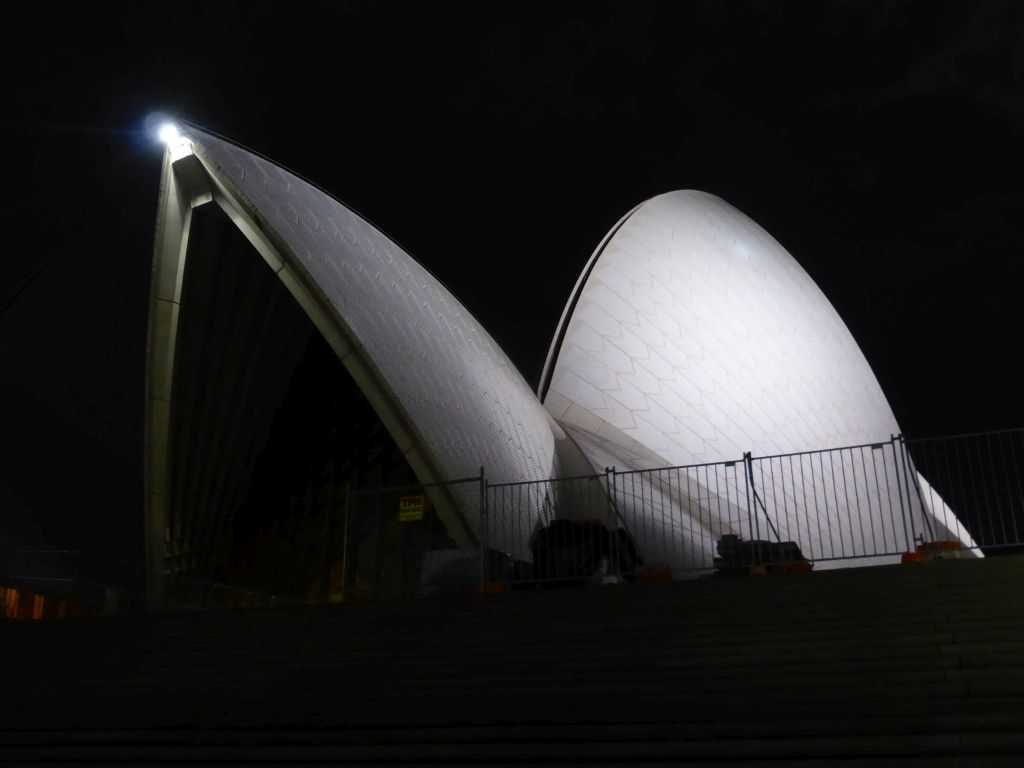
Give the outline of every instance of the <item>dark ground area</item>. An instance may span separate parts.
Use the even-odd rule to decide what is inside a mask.
[[[1024,574],[1019,556],[776,576],[559,590],[468,598],[6,624],[0,636],[0,654],[8,661],[0,710],[0,760],[6,762],[251,764],[461,764],[488,765],[611,764],[958,766],[1014,765],[1024,751],[1024,644],[1021,640]]]

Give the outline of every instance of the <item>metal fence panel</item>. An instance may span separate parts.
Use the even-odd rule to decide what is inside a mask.
[[[796,542],[807,559],[814,561],[839,561],[866,558],[891,558],[913,548],[915,535],[924,528],[923,510],[907,482],[906,461],[897,440],[889,442],[748,459],[750,482],[755,503],[751,518],[765,521],[772,540]]]
[[[747,454],[735,460],[686,466],[618,471],[613,467],[592,475],[525,482],[488,484],[483,469],[480,476],[446,483],[353,491],[331,496],[323,528],[323,599],[346,600],[482,590],[495,581],[514,586],[539,586],[563,582],[616,580],[642,563],[667,565],[676,578],[707,574],[723,564],[722,541],[754,543],[750,563],[792,562],[792,541],[802,556],[822,568],[898,562],[901,554],[949,541],[968,555],[1024,550],[1024,429],[910,441],[898,436],[877,443],[758,457]],[[464,509],[476,546],[458,549],[432,509],[441,492]]]
[[[936,542],[956,542],[966,555],[1024,546],[1024,478],[1019,459],[1024,456],[1024,429],[1001,432],[910,441],[898,436],[877,443],[760,457],[745,455],[741,460],[686,466],[617,472],[611,467],[603,475],[489,487],[488,533],[501,531],[490,543],[525,553],[538,529],[557,519],[577,519],[583,514],[603,519],[605,526],[625,530],[646,563],[666,564],[677,574],[698,574],[712,570],[722,536],[773,543],[795,542],[804,558],[826,567],[896,563],[901,555]],[[759,562],[768,562],[783,549],[766,549]]]
[[[645,562],[666,564],[675,572],[710,570],[713,566],[717,541],[725,534],[745,535],[747,528],[746,485],[739,462],[720,462],[693,466],[615,473],[613,482],[615,503],[620,515],[620,520],[636,543]]]
[[[947,437],[906,440],[906,444],[912,467],[917,475],[923,502],[937,523],[936,536],[960,541],[965,547],[978,548],[991,553],[1020,550],[1024,544],[1024,474],[1021,463],[1024,458],[1024,428]]]
[[[353,491],[348,493],[331,547],[337,555],[331,565],[329,595],[334,601],[420,595],[448,591],[467,591],[480,583],[480,549],[458,548],[436,513],[438,496],[443,492],[459,498],[461,503],[480,509],[482,502],[482,477],[439,483]]]

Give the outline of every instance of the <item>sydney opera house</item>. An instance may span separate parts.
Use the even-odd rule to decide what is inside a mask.
[[[828,299],[784,248],[753,221],[713,194],[673,191],[639,204],[614,226],[586,263],[561,315],[536,392],[481,325],[437,279],[379,230],[322,190],[249,150],[190,126],[181,126],[169,138],[161,184],[151,295],[147,377],[146,466],[147,564],[154,589],[174,574],[197,574],[261,586],[260,564],[287,558],[281,543],[300,522],[311,532],[293,592],[315,576],[308,560],[330,563],[342,523],[353,539],[351,559],[386,538],[358,534],[363,520],[318,515],[295,499],[337,498],[341,488],[424,486],[428,514],[413,534],[408,526],[393,535],[418,537],[421,551],[487,548],[527,563],[532,532],[554,518],[587,519],[626,529],[645,561],[667,563],[677,575],[707,570],[721,535],[753,533],[793,541],[821,563],[883,559],[910,548],[920,535],[974,542],[907,459],[887,442],[901,430],[868,362]],[[597,479],[597,493],[581,493],[568,477]],[[744,455],[776,458],[754,468]],[[486,482],[447,482],[481,476]]]

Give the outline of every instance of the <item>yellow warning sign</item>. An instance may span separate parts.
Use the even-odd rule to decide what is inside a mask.
[[[415,496],[400,497],[399,512],[399,522],[409,522],[422,520],[425,506],[425,498],[422,494]]]

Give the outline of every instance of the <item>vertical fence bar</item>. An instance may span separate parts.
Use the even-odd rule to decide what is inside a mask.
[[[590,575],[589,565],[603,563],[607,575],[624,570],[633,554],[625,551],[627,536],[633,541],[639,561],[666,560],[675,571],[703,570],[716,559],[716,539],[725,533],[748,536],[751,541],[762,541],[759,514],[766,515],[766,537],[796,542],[808,560],[834,560],[896,554],[914,546],[916,533],[937,538],[940,507],[950,533],[957,530],[958,521],[981,523],[977,530],[987,546],[1019,545],[1018,505],[1024,502],[1024,486],[1016,460],[1022,431],[911,441],[901,435],[891,435],[888,443],[853,446],[758,457],[759,474],[755,474],[752,450],[740,460],[620,472],[607,466],[602,475],[490,485],[483,466],[478,477],[458,482],[479,483],[479,579],[482,590],[497,575],[492,548],[516,560],[531,560],[530,539],[537,529],[555,519],[575,520],[563,532],[552,530],[550,562],[555,571],[545,576],[534,566],[539,578],[549,578],[556,572],[579,579]],[[376,574],[382,588],[397,576],[384,573],[391,566],[394,541],[381,507],[387,500],[378,493],[373,527],[356,540],[377,539]],[[353,492],[346,483],[341,573],[343,595],[356,553],[352,553]],[[743,547],[744,561],[775,562],[776,548]],[[338,536],[336,497],[330,495],[321,525]],[[295,499],[297,524],[311,517],[308,505],[317,499],[311,493]],[[593,516],[606,503],[606,529],[590,528],[582,520]],[[902,521],[904,540],[898,539],[897,511]],[[960,453],[960,466],[951,461],[954,450]],[[744,472],[744,489],[739,490],[739,471]],[[889,456],[894,460],[893,474],[888,473]]]
[[[610,474],[610,483],[611,492],[609,497],[612,505],[612,512],[614,513],[617,524],[622,526],[625,532],[625,536],[631,540],[631,545],[635,550],[636,544],[633,540],[632,527],[627,525],[627,522],[622,515],[618,501],[618,481],[615,466],[605,470]],[[636,564],[631,561],[630,566],[635,568]],[[609,477],[607,473],[605,478]]]
[[[613,562],[616,575],[620,575],[621,557],[621,553],[619,549],[619,537],[617,531],[619,523],[617,517],[615,504],[611,496],[610,468],[606,467],[604,474],[604,488],[607,507],[606,514],[610,528],[614,534],[612,541],[612,548]]]
[[[648,510],[643,497],[643,489],[642,485],[640,490],[639,507],[642,523],[642,537],[644,541],[650,541],[652,537],[649,534],[649,529]],[[624,483],[629,482],[629,490],[625,497],[632,499],[636,508],[637,493],[636,482],[636,475],[632,473],[624,473],[623,480]]]
[[[487,541],[488,537],[487,532],[487,518],[488,514],[487,503],[487,486],[484,467],[481,465],[479,474],[480,512],[480,532],[479,539],[480,561],[480,586],[481,594],[483,594],[487,579],[486,556]]]
[[[831,450],[827,452],[830,462],[830,472],[832,481],[833,499],[834,510],[836,511],[840,553],[842,557],[846,557],[846,549],[842,515],[840,509],[834,462],[834,451]],[[852,524],[851,527],[851,540],[852,538]],[[827,486],[826,488],[826,499],[827,497]],[[847,514],[849,513],[847,508]]]
[[[916,543],[916,538],[912,535],[914,534],[912,522],[908,531],[908,526],[907,517],[910,511],[905,508],[903,494],[903,484],[900,478],[900,471],[898,454],[896,448],[896,443],[899,438],[897,435],[891,435],[890,441],[894,462],[894,471],[897,487],[897,492],[900,505],[900,511],[904,529],[906,551],[914,551]],[[909,507],[910,498],[909,495],[909,489],[907,489],[907,506]]]
[[[693,535],[690,538],[690,562],[695,565],[699,563],[701,568],[706,563],[705,540],[701,506],[698,499],[696,531],[700,538],[701,554],[699,560],[696,551],[696,546]],[[690,476],[688,471],[680,474],[681,470],[676,469],[677,481],[680,494],[683,495],[682,482],[682,476],[686,477],[686,489],[684,499],[685,510],[682,514],[689,522],[689,526],[693,530],[693,501],[690,489]],[[709,520],[709,532],[711,528]]]
[[[829,558],[835,558],[835,545],[832,530],[832,522],[829,514],[828,503],[822,452],[818,452],[818,468],[820,472],[820,476],[816,476],[814,468],[813,458],[809,458],[809,463],[811,472],[812,486],[812,491],[815,499],[816,513],[819,526],[822,515],[818,505],[817,486],[819,478],[820,480],[822,497],[820,497],[825,508],[824,512],[824,516],[828,533],[829,543]]]
[[[758,461],[758,467],[761,483],[761,488],[763,496],[758,495],[756,486],[753,481],[753,467],[750,468],[750,476],[755,504],[759,498],[763,514],[765,515],[768,528],[773,532],[777,543],[781,543],[783,539],[780,531],[768,509],[768,497],[763,468],[763,459]],[[772,494],[773,508],[774,506],[774,487],[772,487]],[[759,524],[758,522],[758,536],[759,534]]]
[[[751,452],[745,452],[742,457],[744,472],[745,489],[748,517],[748,532],[750,540],[755,540],[754,529],[754,513],[751,496],[750,477],[752,477],[751,468]],[[758,524],[757,539],[761,538]]]
[[[778,481],[776,478],[774,463],[774,459],[769,458],[769,464],[770,476],[772,487],[773,503],[773,507],[776,513],[776,520],[779,516],[779,502],[780,488],[779,484],[781,481],[782,514],[785,520],[785,540],[797,540],[799,537],[799,530],[796,538],[793,537],[791,529],[791,522],[789,518],[788,506],[785,494],[785,482],[780,459],[780,477]]]
[[[854,512],[850,505],[849,488],[846,473],[846,468],[845,453],[840,450],[840,473],[842,480],[842,486],[844,490],[844,507],[848,521],[850,533],[850,542],[851,554],[854,556],[858,555],[853,526],[853,518]],[[856,512],[859,521],[859,508]],[[833,464],[833,477],[834,475],[834,462]],[[837,507],[839,502],[837,497]]]
[[[814,527],[816,531],[819,546],[818,553],[818,558],[825,558],[825,553],[822,536],[822,528],[820,518],[818,512],[812,473],[812,499],[814,503]],[[799,463],[801,479],[800,483],[801,487],[801,494],[804,501],[805,515],[810,528],[811,512],[811,508],[807,501],[807,490],[806,475],[804,470],[805,456],[801,455],[797,457]]]
[[[996,474],[994,457],[992,451],[992,436],[985,440],[988,448],[988,463],[989,475],[993,481],[993,491],[994,501],[993,506],[1000,523],[1003,544],[1007,545],[1010,543],[1007,531],[1003,507],[1002,496],[1000,492],[1000,485]]]
[[[965,490],[965,495],[970,495],[976,528],[982,536],[986,546],[991,546],[995,544],[992,536],[991,525],[986,532],[984,516],[985,508],[982,500],[979,496],[979,490],[973,478],[974,472],[973,461],[970,450],[970,442],[968,438],[961,441],[955,441],[953,445],[957,446],[958,463],[962,454],[965,465],[960,467],[959,476]]]
[[[857,483],[856,461],[851,449],[849,454],[850,462],[851,474],[853,478],[854,494],[854,503],[857,511],[858,527],[860,534],[860,554],[864,555],[870,554],[865,536],[865,532],[863,522],[863,515],[861,511],[859,489]],[[846,482],[845,469],[845,460],[844,463],[844,486]],[[869,520],[870,518],[870,508],[869,510]]]
[[[683,533],[681,490],[678,486],[678,470],[665,470],[665,479],[668,489],[667,513],[669,521],[670,567],[679,568],[678,563],[682,563],[685,558],[681,552],[677,558],[677,541]],[[680,517],[679,526],[676,525],[677,510]],[[692,532],[690,538],[692,539]]]
[[[384,516],[382,506],[382,500],[383,492],[379,492],[374,495],[375,501],[376,539],[376,560],[375,562],[376,586],[378,598],[383,593],[384,589],[384,575],[385,571],[384,554]]]
[[[905,443],[909,461],[915,474],[916,479],[923,496],[922,478],[927,478],[926,483],[928,487],[927,511],[935,521],[939,523],[939,512],[940,506],[942,515],[941,525],[950,530],[944,504],[936,504],[937,495],[940,501],[950,502],[948,484],[941,474],[941,466],[937,456],[932,461],[927,450],[928,445],[906,439]]]
[[[800,537],[800,505],[797,496],[795,477],[793,470],[792,456],[780,457],[780,474],[782,478],[783,491],[785,495],[785,469],[782,463],[782,459],[785,458],[787,462],[790,476],[790,487],[792,495],[793,507],[793,513],[795,517],[797,536],[798,540]],[[812,560],[814,555],[812,548],[812,544],[809,525],[805,515],[804,525],[806,536],[804,539],[805,545],[805,551],[809,553]],[[787,505],[787,516],[788,514],[788,503],[784,494],[784,501]]]
[[[916,540],[917,532],[914,524],[913,507],[914,495],[912,488],[916,493],[921,510],[922,526],[921,537],[923,538],[926,531],[928,532],[931,540],[935,541],[935,535],[930,523],[929,516],[923,502],[916,480],[911,477],[908,459],[908,454],[905,441],[902,434],[895,437],[900,446],[898,467],[902,467],[903,479],[907,494],[907,505],[911,528]]]
[[[737,531],[736,524],[733,518],[733,511],[728,494],[724,498],[718,489],[724,484],[728,491],[727,477],[723,479],[726,472],[726,465],[705,466],[708,498],[710,502],[711,492],[712,473],[715,486],[714,499],[722,530],[722,536],[727,530],[729,534],[739,535],[742,531]],[[723,502],[725,506],[724,514],[722,510]]]
[[[968,513],[965,499],[957,496],[956,483],[956,474],[950,458],[950,446],[948,442],[943,442],[941,446],[942,450],[942,466],[945,472],[944,481],[939,487],[940,491],[940,497],[945,498],[947,502],[944,506],[943,513],[944,524],[947,528],[951,528],[949,523],[948,516],[953,510],[960,510],[954,513],[954,517],[963,521],[964,530],[970,530],[974,528],[964,516]],[[936,464],[939,464],[938,449],[931,443],[931,454]],[[936,493],[933,486],[932,494]]]
[[[350,483],[345,484],[343,537],[341,577],[341,584],[340,588],[342,600],[344,600],[346,595],[349,541],[348,536],[350,520],[350,502],[351,494]]]
[[[1013,484],[1016,488],[1017,494],[1024,510],[1024,489],[1021,485],[1020,470],[1020,465],[1017,459],[1017,453],[1014,444],[1014,434],[1010,432],[1007,436],[1011,456],[1010,465],[1017,469],[1013,477]],[[1018,533],[1017,522],[1018,509],[1013,502],[1013,494],[1009,496],[1011,503],[1011,521],[1013,522],[1014,544],[1019,545],[1023,543]],[[1010,471],[1006,468],[1006,474],[1008,486],[1011,484]],[[1006,467],[1006,454],[1004,452],[1004,467]]]
[[[657,504],[662,520],[662,549],[665,554],[665,558],[670,566],[675,558],[675,530],[669,522],[668,516],[671,512],[672,506],[672,486],[671,477],[668,470],[659,469],[656,473],[651,475],[651,479],[657,481],[651,483],[651,498],[657,492]],[[665,495],[667,486],[669,495],[667,502]]]
[[[896,547],[898,539],[892,507],[891,498],[888,493],[888,480],[886,499],[888,503],[888,515],[883,508],[882,503],[881,483],[877,469],[877,451],[883,451],[883,471],[884,469],[884,443],[879,443],[871,447],[872,470],[875,481],[875,488],[879,506],[879,518],[882,531],[882,552],[888,552],[888,546],[886,539],[886,533],[885,518],[888,517],[890,530],[893,536],[893,547]]]
[[[981,479],[984,460],[981,455],[981,437],[975,435],[974,439],[975,453],[978,458],[978,467],[977,471],[971,473],[971,482],[976,487],[981,486],[981,493],[988,523],[988,529],[991,535],[990,541],[993,548],[999,545],[995,532],[995,524],[992,517],[992,506],[988,499],[988,485]],[[971,445],[969,437],[968,445]]]
[[[953,465],[958,470],[956,474],[965,500],[970,494],[971,500],[972,528],[978,531],[978,543],[984,546],[989,546],[992,542],[986,539],[981,517],[981,503],[978,499],[978,484],[970,481],[971,454],[969,441],[964,440],[964,459],[968,466],[961,464],[961,450],[959,450],[959,440],[953,440]]]
[[[976,542],[981,543],[982,539],[979,525],[972,519],[975,513],[975,509],[969,500],[964,483],[963,472],[963,467],[960,463],[959,451],[957,447],[957,440],[942,443],[943,454],[948,482],[950,501],[954,510],[959,510],[960,518],[976,538]]]
[[[898,538],[898,532],[895,523],[895,509],[892,499],[892,489],[888,469],[887,461],[883,445],[883,474],[886,484],[886,495],[889,505],[893,528],[893,541],[894,551],[907,551],[902,548]],[[906,527],[906,521],[902,514],[902,497],[899,498],[902,524],[904,528],[905,535],[903,547],[905,547],[907,542]]]

